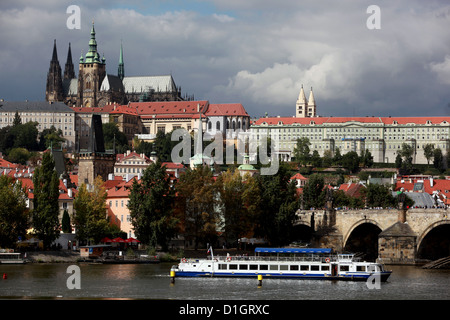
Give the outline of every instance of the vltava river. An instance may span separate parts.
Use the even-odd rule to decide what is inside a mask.
[[[382,283],[380,288],[369,289],[365,282],[264,279],[262,286],[258,288],[257,279],[215,278],[177,278],[174,286],[170,282],[169,271],[172,264],[112,265],[96,265],[80,263],[80,289],[69,289],[66,283],[71,274],[66,272],[70,264],[49,264],[0,265],[0,274],[6,274],[7,279],[0,279],[0,299],[7,299],[140,299],[227,300],[347,300],[399,300],[431,299],[435,300],[450,299],[450,270],[426,270],[412,266],[385,266],[394,272],[386,283]]]

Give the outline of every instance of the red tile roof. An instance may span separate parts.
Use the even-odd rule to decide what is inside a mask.
[[[205,114],[209,117],[214,116],[249,116],[242,104],[238,103],[234,103],[236,104],[210,104],[208,109]]]
[[[410,123],[413,124],[426,124],[428,120],[432,124],[439,124],[445,122],[450,123],[450,117],[441,117],[317,117],[307,118],[285,117],[264,117],[256,120],[255,125],[261,125],[265,123],[269,125],[276,125],[280,123],[290,125],[294,124],[307,125],[312,123],[320,125],[327,123],[344,123],[349,122],[372,123],[388,124],[389,125],[394,124],[394,120],[398,124],[402,125]]]
[[[183,116],[197,114],[199,113],[198,104],[200,107],[200,111],[204,112],[209,102],[203,99],[202,101],[172,101],[150,102],[131,102],[129,105],[130,107],[135,109],[140,116],[153,116],[153,115],[161,117],[171,115],[175,116],[176,115],[181,117]]]

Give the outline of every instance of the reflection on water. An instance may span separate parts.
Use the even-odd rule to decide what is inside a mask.
[[[450,299],[450,270],[425,270],[411,266],[386,266],[394,271],[388,282],[382,283],[380,289],[369,289],[365,282],[302,280],[264,279],[262,287],[258,287],[257,279],[215,278],[176,278],[175,286],[170,284],[169,272],[171,264],[139,265],[101,265],[79,264],[81,273],[81,289],[68,289],[66,283],[69,276],[67,272],[68,264],[38,264],[16,265],[0,265],[0,273],[7,273],[8,279],[0,281],[0,298],[34,298],[105,299],[193,299],[197,300],[208,299],[250,299],[254,300],[265,299],[290,300],[325,299]]]

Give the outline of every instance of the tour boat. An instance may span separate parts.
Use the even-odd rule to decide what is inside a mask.
[[[181,259],[180,263],[171,268],[171,274],[175,277],[255,277],[262,276],[266,278],[316,279],[339,280],[366,280],[370,277],[384,282],[391,276],[391,271],[387,271],[381,263],[361,261],[352,254],[334,254],[330,248],[256,248],[254,256],[243,255],[239,256],[214,256],[211,248],[207,251],[212,253],[205,259]]]
[[[20,253],[8,252],[0,252],[0,264],[21,264],[26,263],[26,260],[22,258]]]

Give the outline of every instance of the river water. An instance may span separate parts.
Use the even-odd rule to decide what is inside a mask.
[[[393,270],[392,276],[378,287],[369,288],[365,282],[304,280],[263,279],[262,287],[258,287],[257,279],[217,278],[176,278],[175,284],[171,284],[169,273],[171,264],[165,263],[158,264],[98,265],[83,263],[75,264],[80,267],[79,280],[80,288],[69,289],[68,280],[72,275],[72,271],[68,271],[69,264],[56,263],[49,264],[0,265],[0,274],[6,274],[7,279],[0,279],[0,299],[83,299],[136,299],[203,300],[358,300],[446,300],[450,299],[450,270],[426,270],[412,266],[386,266],[387,269]]]

